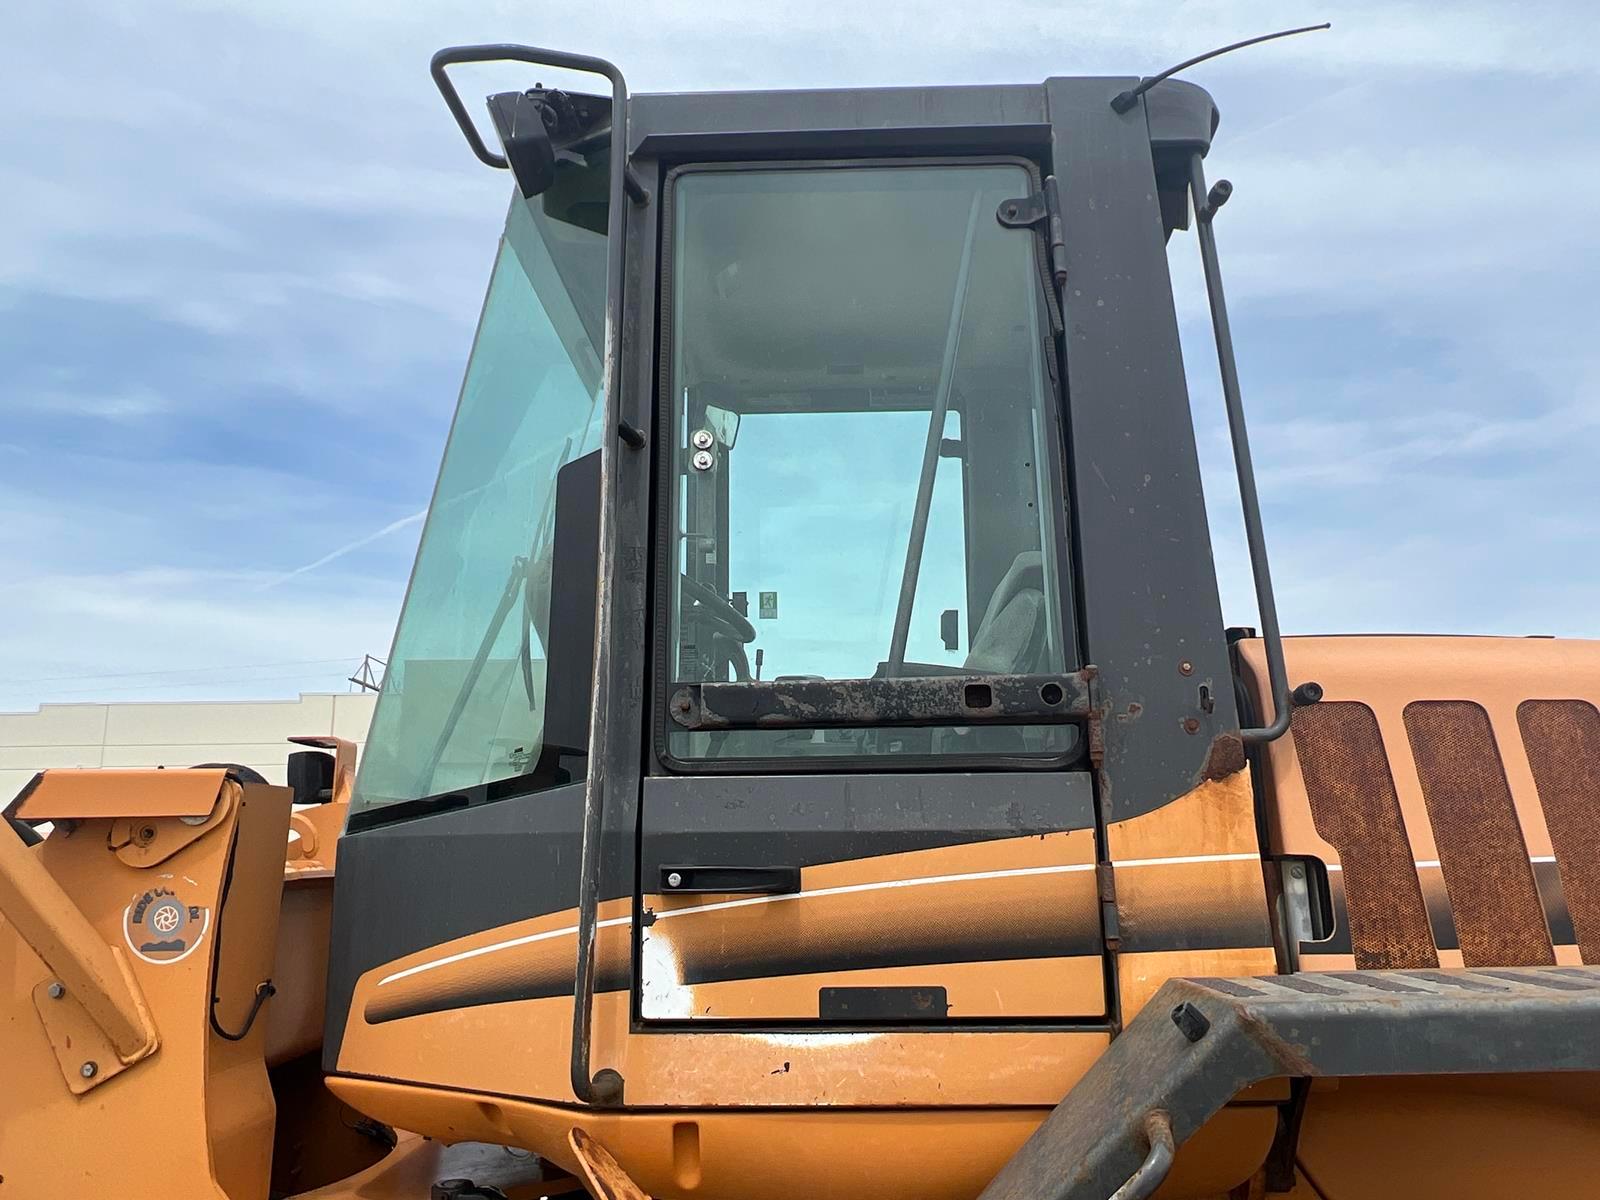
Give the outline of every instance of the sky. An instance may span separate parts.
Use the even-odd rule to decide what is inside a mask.
[[[1241,52],[1191,71],[1223,112],[1207,172],[1236,186],[1216,225],[1285,631],[1471,632],[1600,636],[1600,568],[1594,535],[1600,499],[1600,357],[1594,277],[1600,265],[1600,74],[1593,62],[1600,12],[1590,4],[1195,2],[1012,0],[1004,16],[950,3],[606,3],[567,5],[168,0],[165,4],[7,5],[0,34],[0,712],[55,702],[270,697],[339,689],[364,654],[386,655],[511,188],[472,158],[427,77],[428,55],[445,44],[518,40],[604,55],[622,66],[634,91],[1038,81],[1052,74],[1144,74],[1238,37],[1329,18],[1333,30]],[[1194,239],[1179,234],[1170,252],[1227,620],[1253,624],[1255,613]],[[513,68],[461,72],[468,98],[533,82]]]

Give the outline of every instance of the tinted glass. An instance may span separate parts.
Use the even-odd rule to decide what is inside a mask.
[[[495,782],[533,770],[545,748],[553,552],[558,472],[597,447],[600,433],[601,337],[606,253],[604,233],[551,216],[547,203],[518,201],[511,208],[358,778],[354,802],[356,810]]]
[[[969,165],[687,172],[675,182],[671,270],[674,526],[671,614],[672,678],[679,681],[1060,671],[1069,665],[1054,523],[1060,508],[1050,448],[1058,433],[1044,356],[1047,335],[1034,237],[997,224],[1000,201],[1032,191],[1029,172],[1011,165]],[[1073,732],[1057,728],[691,734],[671,729],[671,750],[680,756],[746,757],[876,753],[1061,752]]]

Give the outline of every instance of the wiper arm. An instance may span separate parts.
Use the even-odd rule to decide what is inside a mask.
[[[500,599],[487,627],[478,649],[446,718],[441,727],[441,731],[427,762],[427,778],[431,781],[442,758],[443,753],[475,689],[490,652],[523,585],[527,568],[527,559],[519,557],[514,560]]]
[[[428,761],[427,770],[430,779],[440,763],[444,751],[476,687],[489,655],[520,592],[523,598],[524,618],[519,653],[522,676],[531,711],[537,707],[532,676],[530,627],[533,620],[532,592],[535,566],[546,543],[555,503],[556,483],[553,479],[542,510],[536,522],[528,556],[514,558],[503,592],[481,640],[480,645],[444,722],[438,739]],[[567,436],[558,461],[564,464],[571,451],[573,439]]]

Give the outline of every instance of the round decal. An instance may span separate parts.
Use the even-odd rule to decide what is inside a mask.
[[[144,961],[160,964],[175,962],[187,957],[199,944],[209,924],[209,909],[188,903],[170,888],[160,887],[146,892],[135,898],[124,912],[124,936],[131,951]]]

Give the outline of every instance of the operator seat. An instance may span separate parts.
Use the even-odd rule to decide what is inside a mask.
[[[1036,670],[1044,647],[1046,606],[1043,588],[1043,556],[1041,551],[1025,551],[1017,556],[996,587],[972,640],[963,666],[968,671],[985,674],[1027,674]]]

